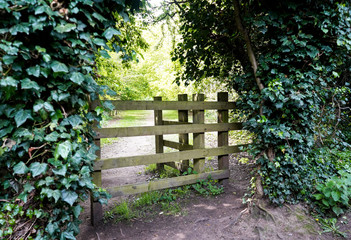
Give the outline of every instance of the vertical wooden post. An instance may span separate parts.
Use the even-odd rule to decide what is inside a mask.
[[[222,156],[218,156],[218,169],[221,170],[225,170],[229,169],[229,155],[220,155]],[[228,131],[221,131],[223,132],[218,132],[218,147],[224,146],[228,146],[229,141],[228,140]],[[218,123],[228,123],[228,110],[220,110],[219,108],[218,113]],[[228,93],[226,92],[219,92],[218,95],[218,102],[228,102]],[[221,181],[222,185],[227,185],[228,183],[228,179],[226,179]]]
[[[188,110],[178,110],[178,121],[181,122],[188,123]],[[179,134],[179,143],[182,144],[189,144],[189,134]],[[180,171],[185,171],[188,169],[189,165],[189,160],[183,160],[182,162]],[[188,101],[188,97],[187,94],[178,94],[178,101]]]
[[[196,149],[200,149],[205,147],[205,135],[202,131],[202,133],[193,133],[193,148]],[[194,110],[193,113],[193,123],[196,124],[203,124],[204,122],[204,110]],[[197,173],[201,173],[204,172],[205,161],[204,157],[199,159],[194,159],[194,169]],[[193,94],[193,101],[204,101],[204,94]]]
[[[94,226],[96,226],[102,221],[103,217],[102,205],[95,199],[94,198],[92,193],[90,193],[91,209],[91,224]],[[101,170],[99,171],[94,171],[92,175],[93,181],[93,182],[97,187],[101,187],[102,185]],[[100,139],[98,139],[94,141],[95,145],[99,148],[95,153],[97,155],[97,159],[101,159],[101,148]],[[97,122],[93,124],[96,124],[97,126]],[[98,104],[94,104],[94,106],[96,105]]]
[[[155,149],[156,153],[163,153],[163,135],[155,135]],[[163,119],[162,110],[154,110],[154,120],[155,126],[159,125],[163,125]],[[157,166],[157,171],[161,171],[164,170],[164,165],[163,163],[159,163],[155,165]],[[162,97],[154,97],[154,101],[162,101]]]

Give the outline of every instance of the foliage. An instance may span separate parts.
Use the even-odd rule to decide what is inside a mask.
[[[181,208],[180,204],[175,201],[185,198],[189,196],[190,192],[190,185],[171,189],[167,189],[160,191],[155,191],[143,193],[138,196],[132,201],[123,201],[115,206],[112,210],[105,212],[105,220],[114,219],[118,222],[121,221],[126,220],[128,221],[134,218],[140,218],[145,217],[148,212],[152,215],[157,211],[161,210],[163,214],[168,215],[177,214],[181,212]]]
[[[79,231],[79,216],[82,209],[78,202],[86,199],[92,190],[94,198],[104,201],[107,193],[93,185],[91,176],[97,148],[93,143],[94,134],[91,128],[94,121],[100,121],[101,108],[89,112],[89,100],[97,99],[99,95],[112,94],[108,89],[97,85],[95,81],[94,64],[97,56],[109,57],[107,51],[122,51],[127,57],[131,52],[127,41],[119,41],[122,32],[116,29],[114,16],[122,16],[127,21],[128,15],[139,8],[141,0],[121,1],[108,0],[102,1],[82,1],[78,0],[64,1],[27,0],[23,1],[5,0],[0,3],[1,22],[0,33],[0,156],[0,207],[2,211],[0,215],[0,238],[13,239],[23,238],[28,239],[74,239]],[[110,108],[109,102],[104,102],[104,107]]]
[[[219,185],[218,182],[212,179],[210,175],[208,178],[204,180],[200,180],[195,184],[192,185],[192,188],[201,195],[208,196],[214,196],[222,194],[224,192],[223,187],[224,186]]]
[[[346,209],[350,206],[351,192],[351,174],[344,171],[339,171],[339,176],[335,176],[329,179],[324,183],[319,184],[316,188],[318,192],[314,196],[318,202],[318,204],[323,211],[332,210],[336,216],[338,216],[343,213],[345,208]]]
[[[338,226],[336,225],[337,223],[337,219],[335,218],[328,218],[324,219],[322,217],[319,221],[318,220],[319,224],[323,230],[322,233],[332,233],[337,236],[341,236],[342,237],[347,238],[347,234],[343,232],[340,231]]]
[[[350,126],[350,60],[351,40],[350,27],[351,7],[349,1],[293,1],[281,1],[273,5],[268,1],[218,1],[197,0],[177,2],[182,40],[174,51],[173,60],[178,61],[183,67],[179,73],[178,80],[188,82],[201,80],[209,77],[220,78],[239,94],[237,105],[247,119],[245,129],[255,134],[255,138],[249,149],[251,154],[255,157],[258,166],[256,187],[262,185],[265,193],[274,203],[295,202],[306,199],[306,188],[310,189],[308,168],[319,161],[308,160],[313,149],[322,146],[342,149],[349,146]],[[239,27],[239,23],[243,25],[244,30]]]

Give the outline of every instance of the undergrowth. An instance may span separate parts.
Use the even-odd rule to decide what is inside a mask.
[[[223,187],[218,184],[218,182],[210,178],[203,180],[199,180],[196,184],[188,185],[176,188],[162,190],[143,193],[129,200],[124,200],[117,204],[110,210],[105,213],[104,217],[105,221],[113,220],[117,222],[122,221],[129,221],[133,219],[152,217],[157,214],[172,215],[187,215],[186,211],[182,209],[182,200],[187,199],[194,193],[196,193],[206,197],[211,196],[215,196],[223,193]]]

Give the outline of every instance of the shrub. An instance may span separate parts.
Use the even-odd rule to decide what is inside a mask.
[[[82,1],[78,0],[64,1],[27,0],[23,1],[6,0],[0,2],[0,72],[2,76],[0,83],[0,200],[0,239],[14,239],[21,237],[27,239],[74,239],[79,231],[79,215],[82,209],[78,202],[86,199],[92,190],[95,197],[103,201],[107,194],[92,183],[91,174],[97,148],[93,143],[94,134],[91,127],[94,121],[99,121],[102,108],[98,108],[94,111],[89,111],[89,100],[98,99],[99,95],[112,94],[108,89],[98,86],[94,79],[94,60],[99,55],[109,58],[107,50],[122,51],[126,45],[117,38],[120,33],[115,27],[114,11],[128,20],[128,11],[134,9],[120,1]],[[139,1],[128,1],[135,8],[139,6]],[[103,107],[111,108],[110,104],[106,102]]]

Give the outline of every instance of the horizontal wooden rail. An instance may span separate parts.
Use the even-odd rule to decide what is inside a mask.
[[[179,125],[176,127],[170,125],[166,126],[154,126],[132,127],[110,128],[93,129],[97,132],[96,139],[105,138],[128,137],[136,136],[159,135],[172,134],[195,133],[208,132],[217,131],[242,130],[242,123],[216,123],[214,124],[189,124]]]
[[[143,183],[114,187],[106,188],[107,191],[114,197],[130,195],[140,193],[158,190],[186,185],[195,183],[199,180],[206,179],[211,175],[211,178],[216,180],[219,179],[224,179],[229,178],[229,170],[216,170],[218,171],[206,172],[208,173],[195,174],[171,178],[164,179],[153,181],[147,183]]]
[[[182,151],[187,150],[192,150],[193,148],[193,146],[188,144],[184,144],[177,142],[170,141],[166,140],[163,140],[163,146],[168,147]]]
[[[102,159],[95,161],[94,170],[103,170],[133,166],[153,164],[154,163],[161,163],[172,162],[189,159],[198,158],[202,158],[212,156],[216,156],[229,154],[238,152],[242,151],[238,148],[245,145],[238,145],[236,146],[226,146],[215,148],[206,148],[175,152],[167,153],[161,153],[148,155],[144,155],[125,157],[112,158],[106,159]]]
[[[187,122],[172,121],[168,120],[164,120],[162,121],[163,125],[177,125],[192,124]]]
[[[235,102],[205,102],[171,101],[129,101],[111,100],[110,102],[115,106],[115,110],[212,110],[219,109],[223,110],[230,109],[235,109]],[[94,109],[101,104],[97,100],[92,103],[92,109]]]

